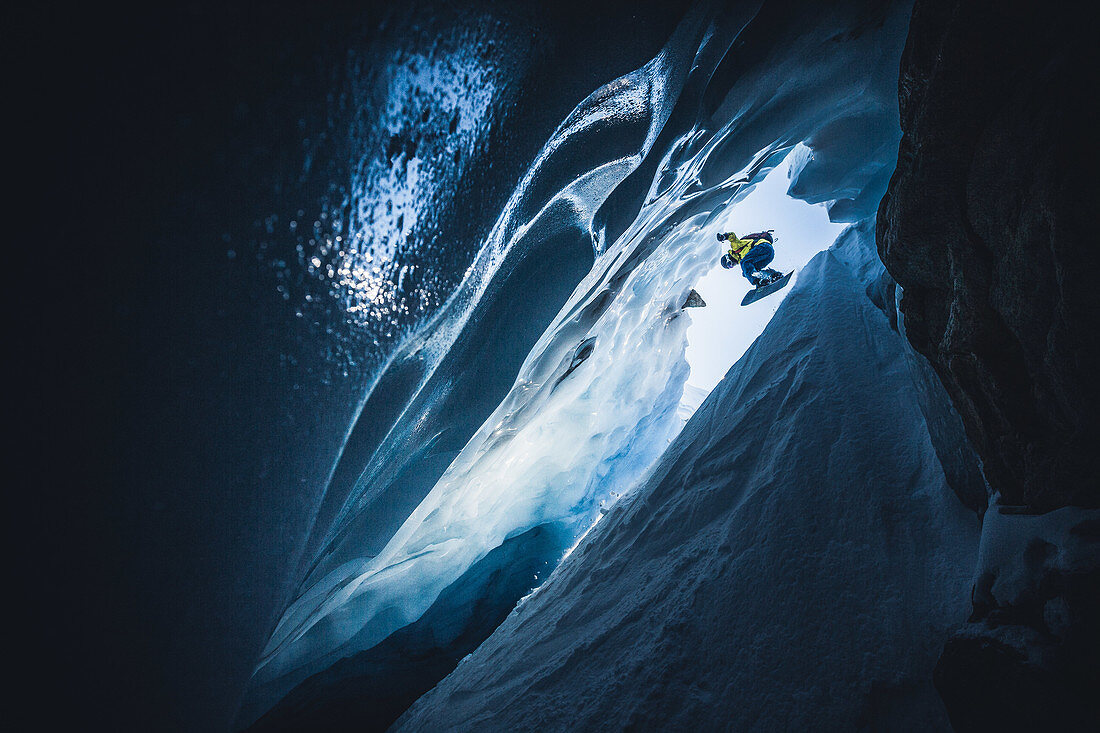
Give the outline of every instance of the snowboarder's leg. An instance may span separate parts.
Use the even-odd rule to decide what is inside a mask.
[[[755,255],[756,259],[754,261],[757,269],[764,270],[767,265],[771,263],[775,255],[774,249],[771,244],[762,243],[757,245],[750,251],[749,255]]]
[[[751,252],[742,259],[741,264],[742,270],[745,277],[755,287],[757,284],[757,279],[753,276],[757,269],[749,258],[752,253]]]
[[[744,275],[755,287],[763,283],[763,278],[767,278],[766,272],[763,276],[756,276],[755,274],[758,270],[762,270],[774,257],[774,250],[772,246],[766,243],[760,243],[752,248],[745,256],[741,262]]]

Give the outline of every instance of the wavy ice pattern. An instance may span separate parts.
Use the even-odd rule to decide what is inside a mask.
[[[885,9],[857,3],[799,10],[774,2],[732,9],[704,2],[687,15],[660,54],[645,66],[594,91],[562,123],[519,183],[461,284],[431,324],[394,359],[415,365],[405,386],[410,396],[332,519],[317,527],[316,553],[297,597],[281,617],[252,680],[272,698],[339,658],[370,647],[421,616],[445,588],[503,542],[536,526],[553,525],[572,543],[599,517],[600,506],[631,490],[653,465],[683,422],[676,414],[688,373],[685,333],[691,317],[679,308],[691,287],[713,264],[715,231],[725,226],[734,205],[799,142],[807,147],[792,172],[791,192],[810,202],[828,202],[834,220],[861,220],[876,208],[897,156],[896,70],[907,18],[905,3]],[[433,448],[450,427],[472,409],[454,398],[500,345],[463,346],[484,302],[505,285],[516,260],[537,247],[542,232],[566,228],[582,231],[597,254],[593,266],[531,350],[508,393],[452,459],[435,468]],[[380,508],[405,502],[412,508],[392,531],[381,528]],[[786,53],[766,57],[754,42],[762,34]]]

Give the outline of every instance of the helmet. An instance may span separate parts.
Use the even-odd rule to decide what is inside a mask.
[[[731,256],[727,253],[722,256],[721,260],[721,264],[724,269],[729,269],[734,268],[735,264]]]

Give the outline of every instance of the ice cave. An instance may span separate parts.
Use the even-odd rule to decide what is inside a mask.
[[[49,546],[28,591],[46,648],[33,669],[63,703],[32,712],[27,728],[240,731],[1094,730],[1100,719],[1100,500],[1098,464],[1100,265],[1086,220],[1094,199],[1085,110],[1099,64],[1084,20],[1068,5],[950,0],[531,2],[378,0],[307,5],[181,4],[156,9],[86,8],[60,19],[26,19],[25,39],[48,32],[56,50],[35,90],[51,152],[42,163],[68,214],[52,218],[60,326],[74,332],[47,347],[47,477],[35,544]],[[721,259],[729,240],[771,230],[776,284],[748,306],[741,299],[769,282]]]

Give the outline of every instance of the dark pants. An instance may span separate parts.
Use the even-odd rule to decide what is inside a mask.
[[[764,243],[760,243],[753,247],[741,260],[741,266],[745,277],[755,286],[756,284],[753,278],[753,274],[758,270],[762,270],[774,259],[774,249],[770,244]]]

